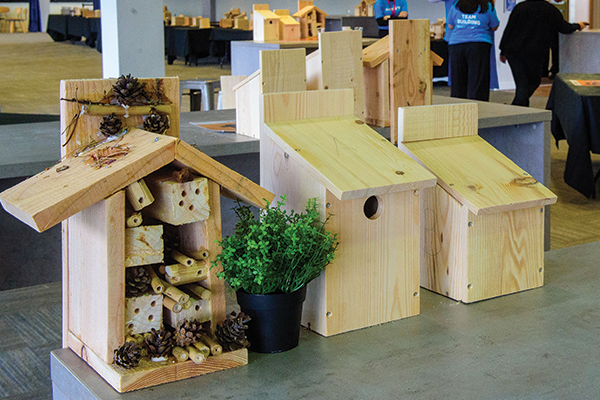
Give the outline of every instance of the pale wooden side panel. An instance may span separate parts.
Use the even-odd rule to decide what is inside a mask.
[[[398,107],[425,105],[432,105],[432,89],[429,26],[429,20],[390,20],[390,101],[391,109],[390,113],[391,123],[390,134],[392,143],[397,144],[398,124],[397,126]]]
[[[222,109],[229,109],[236,108],[236,100],[235,93],[233,89],[235,86],[248,77],[245,75],[240,75],[232,76],[224,75],[220,77]]]
[[[476,103],[466,103],[462,104],[456,104],[425,106],[405,107],[398,108],[398,141],[405,143],[419,141],[478,135],[478,112]]]
[[[364,68],[365,100],[365,122],[371,125],[375,125],[381,127],[386,127],[390,125],[390,109],[389,62],[386,60],[378,65],[374,68]]]
[[[205,260],[208,266],[221,250],[216,242],[222,239],[221,223],[220,192],[220,185],[209,179],[209,202],[211,213],[207,220],[183,225],[179,227],[181,241],[180,245],[183,253],[186,254],[197,252],[204,248],[209,251],[209,257]],[[200,284],[210,290],[212,295],[210,303],[211,311],[211,325],[214,332],[216,329],[216,325],[221,323],[225,320],[226,312],[224,285],[224,281],[217,278],[216,274],[222,270],[221,266],[213,268],[209,268],[207,279]]]
[[[321,68],[321,60],[319,48],[306,56],[307,87],[307,90],[322,90],[323,88]]]
[[[319,34],[319,47],[321,60],[322,76],[322,88],[326,90],[333,89],[343,89],[350,88],[354,90],[354,115],[363,121],[365,117],[365,103],[363,69],[362,60],[362,31],[352,31],[330,32],[326,32]]]
[[[459,301],[463,299],[466,288],[465,284],[467,259],[467,224],[468,210],[445,192],[438,184],[436,187],[423,189],[422,194],[421,227],[421,273],[420,278],[421,286],[427,289]]]
[[[264,115],[264,123],[283,121],[352,115],[354,107],[353,100],[353,91],[350,89],[339,89],[337,90],[316,90],[285,93],[273,93],[263,95]]]
[[[261,90],[261,80],[260,73],[254,76],[248,77],[246,81],[236,89],[236,133],[256,138],[260,138],[260,116],[261,108],[259,103]]]
[[[326,199],[332,206],[326,210],[333,215],[327,228],[338,235],[340,243],[335,261],[326,269],[326,332],[319,332],[327,336],[362,328],[419,314],[419,284],[420,254],[419,241],[420,235],[419,190],[391,193],[377,196],[381,214],[377,219],[368,219],[364,212],[365,198],[341,201],[328,192]]]
[[[544,260],[543,247],[544,217],[543,208],[537,207],[532,208],[485,215],[475,215],[470,212],[469,219],[471,225],[468,229],[468,263],[466,296],[463,302],[472,302],[543,286],[543,274]]]
[[[124,258],[125,202],[124,190],[87,208],[69,219],[68,242],[69,253],[68,306],[69,330],[106,362],[112,362],[113,351],[124,342],[125,273]]]
[[[300,48],[296,49],[260,51],[260,64],[262,84],[261,89],[262,93],[268,93],[298,91],[302,91],[306,90],[306,74],[305,49]]]

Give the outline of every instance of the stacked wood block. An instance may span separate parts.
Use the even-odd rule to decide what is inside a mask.
[[[237,9],[232,9],[224,14],[224,18],[220,20],[220,27],[224,28],[247,29],[249,28],[249,23],[246,12],[240,12],[240,8],[235,8]]]
[[[456,300],[468,303],[538,287],[543,285],[544,247],[544,207],[557,201],[554,194],[477,135],[477,104],[470,103],[453,105],[400,108],[398,116],[400,147],[437,176],[439,185],[423,192],[421,286]]]

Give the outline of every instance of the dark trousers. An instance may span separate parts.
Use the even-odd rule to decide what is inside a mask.
[[[516,92],[513,100],[512,105],[524,106],[528,107],[530,98],[541,83],[541,76],[542,76],[540,63],[535,57],[531,56],[530,58],[518,57],[508,57],[508,62],[514,78],[516,86]]]
[[[490,56],[491,44],[483,42],[469,42],[449,46],[450,61],[451,97],[461,98],[485,101],[489,101],[490,69]]]

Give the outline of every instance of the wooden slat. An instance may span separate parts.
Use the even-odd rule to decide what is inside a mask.
[[[321,64],[320,52],[318,48],[312,52],[306,56],[307,85],[307,90],[321,90],[323,87],[322,81]]]
[[[434,67],[435,66],[440,66],[443,64],[444,60],[443,58],[434,52],[432,51],[430,51],[431,61]]]
[[[289,93],[273,93],[263,95],[264,119],[264,123],[271,122],[305,119],[352,115],[354,110],[353,93],[352,89],[340,89],[336,90],[319,91],[315,90]]]
[[[302,91],[306,90],[306,76],[305,49],[288,49],[284,50],[260,51],[261,93],[268,93],[298,91]]]
[[[404,144],[405,148],[438,177],[438,183],[455,198],[475,214],[485,214],[534,207],[538,207],[556,202],[556,196],[540,183],[478,136],[467,136],[463,137],[416,142]]]
[[[83,115],[78,119],[74,130],[67,135],[66,131],[67,127],[72,121],[74,116],[81,112],[82,105],[75,102],[60,101],[61,123],[61,132],[65,132],[61,137],[61,155],[71,154],[81,147],[87,146],[91,140],[98,141],[104,140],[104,136],[99,133],[99,126],[103,116]],[[60,97],[66,99],[88,100],[94,102],[99,102],[106,94],[111,92],[112,86],[117,79],[91,79],[89,80],[63,80],[60,84]],[[175,77],[168,78],[161,78],[162,84],[162,90],[166,101],[171,104],[170,121],[170,127],[165,134],[179,138],[179,115],[180,109],[179,78]],[[144,122],[141,115],[135,116],[131,115],[122,126],[131,126],[136,127]],[[140,78],[139,82],[145,85],[148,91],[156,91],[156,79],[144,79]]]
[[[261,86],[261,81],[260,69],[256,73],[251,75],[233,89],[236,91],[236,133],[256,138],[260,138],[260,118],[261,108],[260,104]]]
[[[375,68],[383,62],[389,59],[389,34],[374,43],[366,47],[362,50],[363,62],[363,66],[367,68]]]
[[[98,169],[84,163],[86,156],[66,158],[55,166],[11,188],[0,194],[0,200],[7,211],[33,228],[41,232],[49,228],[115,192],[142,178],[172,161],[175,157],[175,144],[178,140],[168,136],[152,134],[133,128],[118,144],[123,147],[129,147],[129,153],[111,164]],[[112,146],[116,142],[107,142],[98,148]]]
[[[175,159],[185,165],[195,170],[202,175],[218,183],[229,196],[236,198],[255,206],[262,208],[266,205],[264,199],[272,201],[274,195],[253,182],[247,178],[228,168],[183,141],[179,141],[176,148],[175,155]]]
[[[398,141],[404,143],[419,141],[478,135],[478,112],[476,103],[465,103],[463,104],[455,104],[428,106],[402,107],[398,108]]]
[[[390,95],[391,117],[390,138],[392,143],[397,144],[397,107],[432,105],[432,87],[429,27],[429,20],[390,20]]]
[[[97,355],[74,336],[70,334],[68,338],[69,347],[101,376],[109,384],[118,392],[122,393],[202,375],[248,364],[248,353],[246,349],[223,353],[217,356],[210,356],[202,364],[196,364],[190,360],[174,364],[146,361],[142,361],[138,367],[128,370],[102,361]]]
[[[385,61],[374,68],[364,68],[365,100],[365,122],[371,125],[375,125],[381,127],[386,127],[390,125],[390,102],[389,69],[389,62]]]
[[[64,289],[69,292],[68,324],[69,330],[106,362],[112,362],[113,350],[124,342],[125,272],[124,261],[125,193],[121,191],[106,199],[86,208],[69,219],[68,245],[69,251],[69,287]]]
[[[322,85],[322,89],[328,90],[333,89],[343,89],[350,88],[354,90],[354,115],[364,121],[365,115],[364,80],[363,78],[362,55],[362,31],[352,31],[330,32],[324,32],[319,35],[319,46],[321,61]]]
[[[361,121],[352,116],[338,117],[294,121],[276,122],[265,124],[268,128],[263,131],[280,147],[292,157],[299,161],[309,171],[311,176],[342,200],[431,186],[435,184],[435,178]]]
[[[222,75],[220,78],[221,92],[221,99],[222,109],[231,109],[236,107],[234,87],[248,77],[244,75],[229,76],[227,75]]]

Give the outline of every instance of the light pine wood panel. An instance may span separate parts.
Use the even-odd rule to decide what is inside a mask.
[[[191,360],[171,364],[167,362],[154,362],[142,360],[138,367],[128,370],[105,362],[87,346],[71,334],[68,338],[69,347],[101,376],[109,384],[118,392],[122,393],[202,375],[248,364],[248,353],[246,349],[223,353],[217,356],[209,356],[202,364],[196,364]]]
[[[106,139],[99,132],[99,126],[103,115],[91,115],[83,114],[77,121],[74,127],[69,128],[69,134],[65,131],[75,116],[82,112],[82,105],[75,102],[60,101],[61,132],[65,132],[61,135],[61,156],[71,154],[80,148],[90,144],[90,140],[99,141]],[[63,80],[60,84],[60,98],[65,99],[74,99],[100,102],[104,96],[112,91],[112,85],[118,80],[114,79],[91,79],[89,80]],[[172,105],[169,116],[170,127],[165,134],[179,138],[179,115],[180,111],[179,78],[174,77],[160,79],[164,96],[163,101]],[[132,116],[126,119],[122,118],[123,126],[136,127],[144,122],[141,115]],[[139,79],[140,83],[144,84],[147,91],[151,93],[156,92],[156,79]],[[105,115],[111,114],[108,110]]]
[[[209,204],[212,211],[211,214],[207,220],[183,225],[179,227],[179,232],[181,240],[181,251],[185,254],[192,254],[203,249],[208,250],[209,256],[206,260],[206,264],[209,266],[221,249],[216,242],[222,239],[220,203],[220,185],[213,181],[209,181]],[[217,278],[216,274],[223,270],[220,265],[214,268],[209,268],[207,277],[201,284],[209,289],[212,295],[210,303],[211,327],[216,332],[216,326],[224,321],[226,316],[226,311],[224,281]]]
[[[325,198],[331,207],[327,209],[332,215],[327,229],[339,235],[340,244],[335,260],[325,271],[326,276],[325,291],[321,296],[326,296],[326,331],[321,333],[327,336],[415,315],[419,313],[419,237],[420,233],[419,210],[419,190],[390,193],[377,196],[382,213],[375,219],[366,218],[364,211],[365,198],[341,201],[329,192]]]
[[[268,9],[258,9],[254,8],[253,13],[253,40],[258,41],[275,41],[280,39],[279,34],[279,22],[278,24],[279,17],[267,8]]]
[[[364,68],[365,100],[365,122],[371,125],[375,125],[381,127],[386,127],[390,125],[390,102],[389,69],[389,63],[387,60],[373,68]]]
[[[437,139],[442,139],[455,137],[472,136],[478,134],[478,112],[476,103],[466,103],[462,104],[455,104],[428,106],[400,107],[398,110],[398,141],[404,143]]]
[[[302,91],[306,90],[306,76],[305,49],[287,49],[285,50],[272,50],[260,52],[261,88],[261,93],[274,93],[279,92]]]
[[[124,254],[125,208],[125,193],[121,191],[114,195],[91,206],[78,213],[69,219],[68,244],[69,251],[68,258],[69,277],[68,282],[68,325],[70,332],[96,353],[104,362],[112,363],[113,351],[124,342],[125,277]]]
[[[144,226],[134,227],[125,229],[125,267],[154,264],[163,262],[164,256],[163,225],[146,225]]]
[[[468,255],[467,278],[464,302],[471,302],[538,287],[543,285],[543,271],[544,263],[543,242],[544,218],[543,207],[532,207],[527,209],[503,212],[494,214],[476,215],[470,213],[469,218],[471,226],[467,226],[468,243],[467,247]]]
[[[264,123],[283,121],[352,115],[354,106],[353,101],[353,91],[350,89],[340,89],[336,90],[316,90],[285,93],[273,93],[263,95],[264,115]]]
[[[366,68],[374,68],[389,59],[389,35],[385,36],[385,37],[378,40],[374,43],[366,47],[362,50],[363,62],[363,66]]]
[[[420,278],[421,286],[427,289],[457,300],[465,299],[467,263],[467,228],[468,210],[444,191],[440,186],[436,185],[435,187],[423,189],[422,193],[421,228],[421,271]]]
[[[130,148],[128,154],[107,166],[97,169],[85,163],[87,152],[79,157],[65,158],[55,166],[44,171],[11,188],[0,194],[0,200],[7,211],[31,227],[41,232],[66,219],[118,190],[122,189],[172,161],[175,157],[175,145],[177,139],[166,136],[153,134],[133,128],[119,143],[120,146]],[[101,149],[112,145],[116,142],[107,142],[97,148]]]
[[[392,143],[396,144],[398,128],[397,121],[397,107],[432,105],[432,79],[431,75],[432,69],[430,51],[429,20],[390,20],[390,40],[389,44],[390,60],[390,101],[391,109],[390,113],[391,123],[390,134]]]
[[[475,214],[485,214],[533,207],[537,207],[556,202],[556,197],[553,193],[511,161],[478,136],[469,136],[465,137],[407,143],[403,145],[409,151],[439,178],[438,183],[455,198]]]
[[[261,83],[262,79],[260,75],[260,69],[256,73],[251,75],[235,87],[236,95],[236,133],[247,136],[258,138],[260,137],[260,118],[261,108],[260,103]]]
[[[354,115],[363,121],[365,117],[365,106],[364,83],[362,61],[362,31],[351,31],[331,32],[324,32],[319,35],[319,47],[321,62],[322,85],[321,89],[343,89],[350,88],[354,90]]]
[[[306,56],[307,85],[307,90],[319,90],[323,88],[322,80],[321,67],[321,62],[320,51],[321,50],[317,49]]]
[[[222,187],[221,192],[229,197],[235,198],[260,208],[264,207],[264,198],[272,202],[273,194],[261,187],[242,175],[226,167],[190,145],[182,141],[179,141],[176,148],[175,159],[184,166],[188,166],[196,171],[200,174],[216,182]]]
[[[241,75],[233,76],[223,75],[220,77],[221,93],[222,109],[229,109],[236,108],[236,102],[235,93],[233,89],[235,86],[248,77],[245,75]]]
[[[318,181],[341,200],[431,186],[436,183],[432,175],[361,121],[352,116],[304,120],[268,123],[265,131],[274,142],[292,157],[302,164],[313,178]]]

